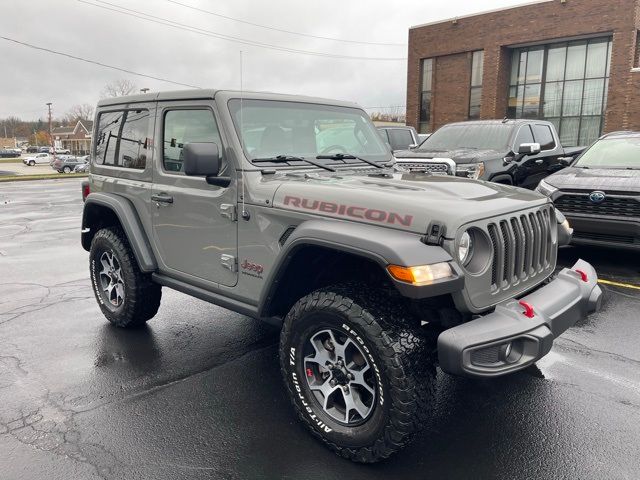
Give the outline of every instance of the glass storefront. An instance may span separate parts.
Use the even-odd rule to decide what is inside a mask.
[[[512,58],[507,117],[512,118],[524,118],[543,119],[553,122],[558,129],[562,144],[566,146],[588,145],[601,135],[604,121],[611,55],[611,37],[606,37],[513,49]]]

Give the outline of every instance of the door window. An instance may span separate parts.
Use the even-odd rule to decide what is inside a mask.
[[[536,124],[532,126],[535,139],[536,142],[540,144],[541,150],[551,150],[555,148],[555,141],[551,129],[548,125]]]
[[[393,150],[407,149],[411,145],[414,143],[413,138],[410,131],[405,129],[392,129],[388,130],[390,144]]]
[[[520,129],[516,137],[514,144],[514,150],[517,151],[520,145],[524,143],[533,143],[534,139],[529,125],[523,125]]]
[[[164,115],[163,144],[163,166],[165,170],[172,173],[183,174],[184,170],[183,163],[183,148],[186,143],[214,143],[218,145],[220,153],[223,150],[219,131],[212,111],[208,109],[190,109],[188,110],[170,110]]]

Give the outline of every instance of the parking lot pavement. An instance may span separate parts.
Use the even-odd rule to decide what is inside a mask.
[[[56,173],[49,164],[40,164],[32,166],[29,166],[22,163],[0,163],[0,177],[4,175],[26,175],[45,174]]]
[[[110,327],[97,308],[88,279],[87,253],[79,245],[79,225],[82,206],[79,179],[0,184],[0,473],[2,479],[126,478],[257,478],[264,479],[493,478],[636,479],[640,468],[640,353],[639,290],[607,285],[603,311],[578,324],[558,340],[550,354],[529,370],[496,380],[465,380],[439,374],[436,408],[428,427],[409,448],[380,465],[355,465],[334,455],[312,438],[295,419],[278,372],[276,329],[165,288],[159,314],[143,330],[125,331]],[[638,257],[619,252],[569,248],[561,250],[562,265],[582,256],[596,265],[601,277],[625,284],[640,285]]]

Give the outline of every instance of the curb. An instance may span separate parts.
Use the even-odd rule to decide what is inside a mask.
[[[0,183],[6,182],[17,181],[32,181],[37,180],[58,179],[81,178],[89,176],[87,173],[79,173],[63,174],[55,173],[57,174],[33,175],[18,175],[6,176],[4,177],[0,176]]]

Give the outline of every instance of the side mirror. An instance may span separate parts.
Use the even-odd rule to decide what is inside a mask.
[[[231,180],[230,177],[222,177],[218,176],[220,171],[221,161],[217,144],[214,143],[196,142],[184,144],[183,152],[184,171],[187,176],[205,176],[208,184],[224,187],[229,186]]]
[[[539,143],[523,143],[519,145],[518,149],[518,153],[522,155],[535,155],[541,152],[541,147]]]
[[[214,143],[186,143],[183,148],[184,171],[187,176],[217,176],[220,169],[220,162],[218,146]]]
[[[572,157],[559,157],[558,160],[559,164],[563,167],[568,167],[572,164],[575,159]]]

